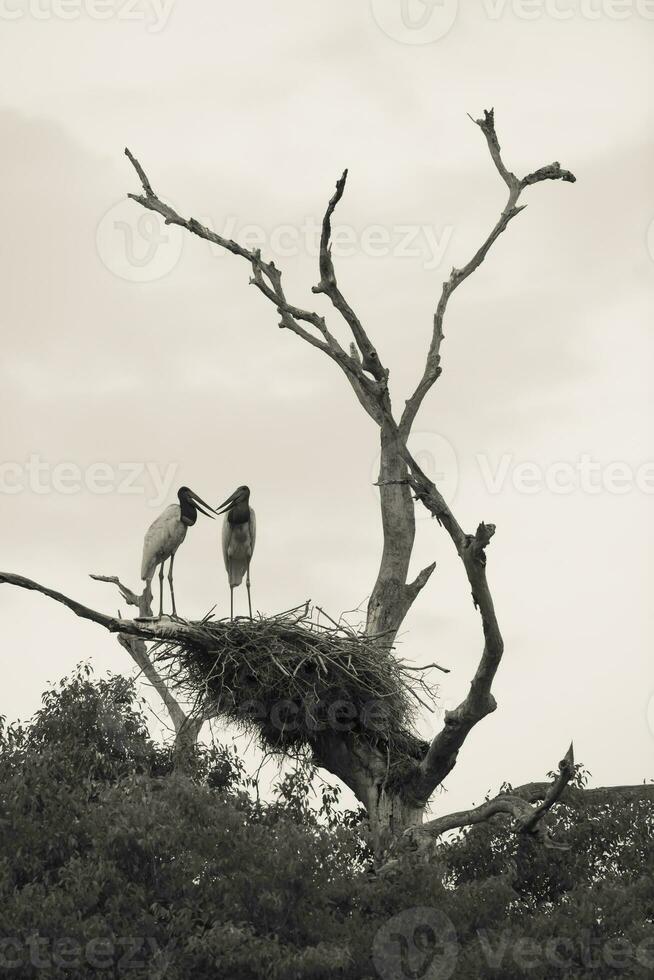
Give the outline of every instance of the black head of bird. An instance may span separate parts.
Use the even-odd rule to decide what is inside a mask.
[[[246,523],[249,519],[250,515],[249,503],[250,491],[247,486],[240,486],[221,504],[216,508],[216,513],[227,513],[228,517],[229,523],[233,525]]]
[[[180,505],[180,515],[182,523],[188,526],[194,525],[196,521],[198,511],[203,514],[213,519],[215,511],[205,502],[196,493],[186,486],[181,486],[178,491],[178,497]]]

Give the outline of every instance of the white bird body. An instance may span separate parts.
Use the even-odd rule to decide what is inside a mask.
[[[254,510],[249,507],[249,520],[240,524],[231,524],[229,512],[224,518],[222,530],[222,548],[224,561],[228,576],[230,588],[234,588],[242,583],[243,578],[248,572],[256,541],[256,518]]]
[[[188,526],[181,521],[181,508],[179,504],[171,504],[162,513],[150,526],[145,534],[144,541],[141,574],[141,580],[150,581],[153,577],[157,566],[173,556],[186,537]]]
[[[256,519],[254,510],[249,506],[250,489],[244,485],[239,487],[215,511],[225,514],[222,530],[222,552],[230,589],[230,616],[233,621],[234,605],[234,588],[241,584],[244,577],[247,591],[249,615],[252,620],[250,581],[250,565],[254,550],[256,538]]]
[[[176,552],[185,539],[189,525],[193,526],[196,522],[198,512],[213,518],[213,510],[200,497],[187,487],[180,487],[178,491],[179,504],[171,504],[155,519],[146,532],[144,539],[141,570],[141,579],[147,583],[143,594],[144,604],[149,608],[151,597],[151,582],[157,568],[159,566],[159,616],[163,615],[163,591],[164,563],[170,558],[168,577],[174,617],[176,612],[173,578],[173,565]]]

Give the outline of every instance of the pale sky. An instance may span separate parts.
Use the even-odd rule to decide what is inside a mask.
[[[489,550],[489,576],[507,647],[494,690],[500,708],[472,732],[434,812],[480,801],[487,789],[544,777],[572,739],[595,784],[637,782],[653,775],[654,695],[649,608],[652,589],[651,289],[654,249],[650,96],[654,10],[643,0],[619,5],[603,0],[451,3],[429,7],[411,0],[403,23],[400,0],[228,4],[124,2],[0,0],[2,191],[1,528],[4,566],[114,614],[118,605],[112,589],[90,581],[88,572],[115,574],[137,588],[143,532],[184,483],[214,504],[247,482],[259,522],[252,592],[256,607],[270,614],[310,598],[336,616],[367,598],[379,564],[381,531],[374,487],[377,434],[334,364],[284,330],[271,306],[249,285],[246,265],[170,228],[161,233],[124,194],[140,189],[122,148],[130,146],[161,196],[229,236],[262,233],[264,253],[284,269],[289,298],[327,313],[326,301],[309,293],[318,276],[313,230],[344,166],[351,168],[346,193],[335,217],[338,280],[370,332],[390,373],[395,404],[400,406],[421,372],[441,281],[475,250],[505,204],[505,188],[491,163],[483,136],[468,118],[493,105],[506,165],[520,175],[556,159],[577,174],[577,184],[546,183],[526,191],[527,210],[512,223],[480,270],[454,295],[446,320],[442,376],[417,419],[413,447],[425,466],[442,477],[458,520],[471,532],[482,518],[499,528]],[[130,671],[131,661],[110,635],[43,598],[4,586],[2,590],[2,715],[26,718],[37,708],[43,687],[89,657],[97,670]],[[405,622],[399,650],[417,664],[437,660],[453,670],[441,683],[442,705],[451,708],[464,696],[481,650],[481,629],[462,570],[445,533],[419,513],[415,569],[436,559],[438,568]],[[200,518],[176,557],[178,609],[189,618],[228,610],[228,589],[220,554],[219,526]],[[435,717],[423,721],[426,737],[443,723]],[[329,313],[331,327],[347,342],[343,326]]]

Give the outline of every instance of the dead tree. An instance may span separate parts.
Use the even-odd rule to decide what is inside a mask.
[[[177,225],[243,259],[251,270],[250,282],[272,304],[280,318],[279,324],[331,359],[344,374],[357,399],[379,430],[381,461],[378,483],[383,531],[383,553],[367,609],[366,635],[387,651],[414,601],[429,581],[436,565],[430,564],[409,582],[409,569],[415,537],[415,504],[425,507],[449,536],[463,565],[484,634],[481,655],[466,698],[449,713],[424,752],[391,788],[387,783],[389,760],[384,751],[336,731],[321,732],[312,745],[315,762],[348,785],[367,810],[378,855],[383,856],[389,843],[402,837],[406,841],[436,837],[448,830],[486,820],[498,812],[510,816],[517,831],[534,834],[551,846],[543,817],[556,801],[577,805],[584,792],[567,786],[575,768],[571,748],[560,764],[558,776],[551,785],[535,783],[491,800],[477,808],[423,822],[427,802],[456,764],[458,754],[472,728],[497,707],[491,688],[503,655],[503,642],[488,582],[486,553],[496,527],[482,521],[472,533],[465,532],[436,486],[420,468],[407,448],[407,439],[424,400],[440,376],[444,317],[452,294],[479,267],[498,238],[526,205],[518,203],[527,187],[552,179],[573,183],[576,178],[556,161],[519,178],[504,165],[491,109],[475,122],[484,136],[495,168],[508,190],[508,198],[493,228],[467,263],[452,270],[441,289],[433,319],[433,328],[422,374],[400,413],[393,410],[389,388],[389,368],[338,284],[331,249],[331,222],[346,187],[347,171],[339,179],[323,218],[319,258],[319,281],[312,291],[325,296],[351,333],[351,343],[342,347],[323,315],[296,305],[287,297],[280,270],[257,250],[251,250],[210,230],[194,218],[185,218],[157,196],[142,166],[129,150],[125,151],[140,178],[142,193],[128,195],[139,205],[161,215],[167,224]],[[21,576],[2,574],[0,580],[40,592],[118,635],[147,674],[145,640],[201,643],[190,624],[166,620],[146,622],[109,617]],[[654,798],[654,785],[588,791]],[[126,600],[137,606],[140,599],[119,585]]]

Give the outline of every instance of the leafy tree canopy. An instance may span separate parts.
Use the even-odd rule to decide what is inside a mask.
[[[501,819],[466,831],[439,848],[429,864],[410,854],[399,867],[379,876],[372,874],[361,815],[340,808],[337,789],[317,786],[310,764],[302,762],[277,784],[273,800],[262,801],[233,749],[218,745],[199,750],[190,774],[174,770],[171,750],[152,741],[133,683],[120,675],[97,680],[84,665],[74,675],[44,693],[42,707],[27,725],[0,723],[0,976],[21,978],[155,977],[296,980],[431,977],[650,977],[654,972],[654,857],[650,806],[642,802],[596,805],[553,813],[554,833],[571,844],[569,852],[547,851],[522,835],[512,834]]]

